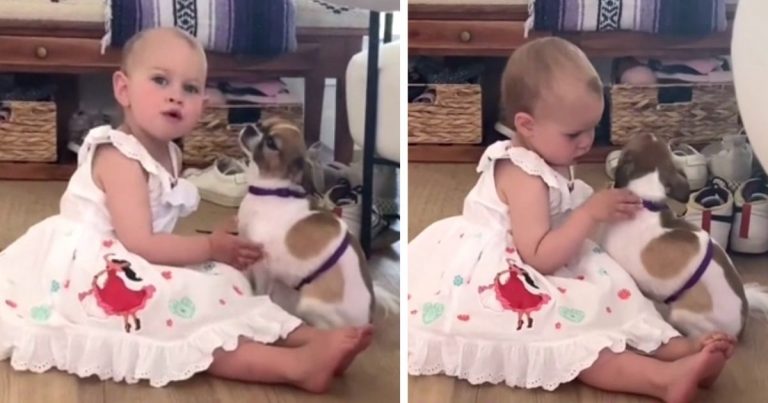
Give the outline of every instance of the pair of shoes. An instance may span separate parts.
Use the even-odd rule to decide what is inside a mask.
[[[747,137],[743,134],[724,136],[721,141],[709,144],[699,152],[689,145],[682,144],[672,151],[677,155],[678,160],[683,166],[691,184],[691,190],[702,188],[706,182],[708,174],[726,181],[733,190],[752,176],[753,161],[754,157],[752,149],[747,141]]]
[[[711,144],[702,149],[701,153],[708,161],[709,170],[713,176],[719,177],[724,179],[734,188],[751,177],[754,157],[752,149],[745,135],[742,134],[738,135],[724,136],[721,142]]]
[[[720,142],[709,144],[700,152],[690,145],[682,143],[670,144],[670,148],[675,164],[687,177],[690,189],[694,191],[702,188],[706,185],[710,175],[725,180],[731,187],[735,187],[749,178],[752,172],[753,156],[752,150],[744,135],[725,136]],[[605,164],[606,173],[613,181],[615,171],[621,156],[621,150],[615,150],[607,156]]]
[[[702,188],[706,184],[707,178],[707,163],[705,158],[692,147],[686,144],[682,144],[670,148],[676,167],[685,173],[690,189],[694,190]],[[615,178],[615,171],[621,158],[622,150],[614,150],[608,154],[605,164],[606,175],[613,181]]]
[[[320,202],[320,207],[331,211],[343,220],[344,220],[351,234],[358,239],[360,239],[362,210],[362,186],[352,186],[348,180],[344,179],[340,179],[337,184],[329,189],[324,194]],[[389,224],[380,213],[380,209],[374,204],[372,208],[371,233],[373,238],[387,228]]]
[[[754,178],[743,181],[733,192],[729,186],[728,181],[715,177],[705,187],[691,195],[684,216],[685,220],[694,224],[708,232],[716,242],[724,248],[730,246],[731,250],[742,253],[757,254],[768,252],[768,182],[763,178]]]
[[[227,207],[238,207],[249,190],[245,173],[247,165],[243,161],[233,158],[224,156],[216,159],[211,166],[201,170],[201,169],[190,168],[184,171],[182,176],[194,184],[199,190],[201,198],[212,203]]]

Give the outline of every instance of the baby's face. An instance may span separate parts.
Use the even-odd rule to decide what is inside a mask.
[[[158,140],[169,141],[180,137],[192,131],[199,120],[203,109],[206,74],[206,68],[201,56],[196,50],[182,39],[173,36],[170,36],[145,44],[136,56],[136,61],[129,70],[127,81],[128,105],[126,113],[131,115],[134,123],[147,133]]]
[[[548,162],[553,165],[565,166],[573,164],[580,157],[587,153],[590,149],[594,140],[595,130],[602,116],[604,106],[603,97],[590,90],[585,86],[579,86],[575,88],[565,86],[544,95],[537,105],[534,114],[534,132],[529,141],[536,151]]]

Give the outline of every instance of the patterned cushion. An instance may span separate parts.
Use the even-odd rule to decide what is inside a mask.
[[[419,4],[442,5],[464,5],[468,6],[473,5],[528,5],[529,0],[408,0],[408,4]]]
[[[301,27],[356,28],[367,28],[369,19],[369,11],[337,5],[330,1],[318,0],[296,0],[297,14],[297,26]]]
[[[48,0],[0,0],[0,19],[65,21],[72,22],[103,22],[105,15],[106,0],[68,0],[55,3]],[[297,27],[338,28],[368,28],[368,11],[335,5],[331,1],[315,0],[296,0]]]

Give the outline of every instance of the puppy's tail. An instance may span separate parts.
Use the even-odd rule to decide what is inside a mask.
[[[378,282],[374,281],[373,286],[373,292],[375,300],[376,305],[383,308],[385,312],[385,316],[391,313],[395,314],[399,314],[399,310],[400,300],[399,296],[395,294],[386,289]]]
[[[749,306],[749,310],[752,315],[761,314],[762,318],[768,319],[768,287],[762,285],[757,283],[749,283],[744,285],[747,301]]]

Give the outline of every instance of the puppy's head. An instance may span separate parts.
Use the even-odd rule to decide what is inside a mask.
[[[689,185],[684,173],[677,168],[672,155],[667,144],[650,134],[646,134],[634,137],[623,149],[615,174],[615,188],[630,188],[639,196],[645,198],[655,198],[661,196],[668,197],[683,203],[687,202],[690,192]]]
[[[267,118],[256,124],[248,125],[240,132],[239,139],[242,148],[259,170],[259,175],[264,178],[275,179],[284,179],[300,185],[304,185],[306,148],[303,134],[299,127],[287,120],[280,118]]]

